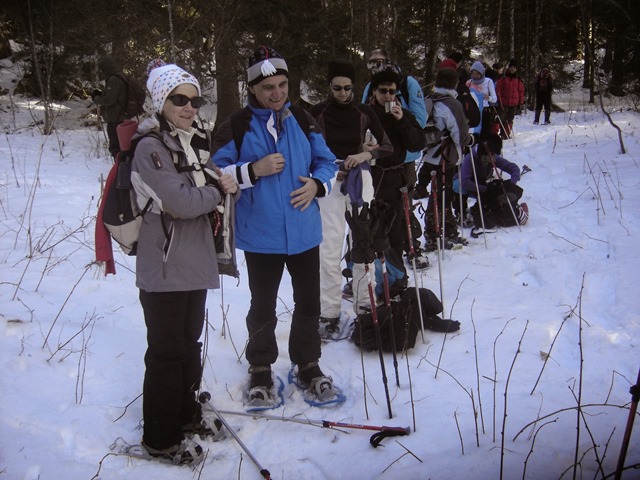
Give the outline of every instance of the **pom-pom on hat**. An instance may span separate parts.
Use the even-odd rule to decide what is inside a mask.
[[[157,58],[152,60],[147,64],[146,71],[148,76],[152,70],[158,67],[165,66],[167,62],[159,58]]]
[[[195,86],[199,95],[201,95],[201,90],[200,85],[196,78],[188,72],[174,64],[157,67],[150,71],[147,83],[147,88],[151,95],[154,109],[156,112],[161,113],[167,98],[172,91],[178,86],[184,84],[190,84]]]
[[[370,86],[370,90],[372,91],[377,88],[380,84],[395,83],[397,88],[400,88],[401,78],[399,74],[392,69],[385,69],[373,75],[371,79]]]
[[[355,84],[356,74],[354,66],[350,62],[339,60],[331,61],[328,65],[327,81],[330,83],[332,79],[339,76],[349,78]]]
[[[449,68],[446,68],[437,70],[435,81],[435,87],[439,88],[450,89],[456,89],[458,82],[458,76],[457,71]]]
[[[247,75],[248,85],[252,86],[262,81],[267,77],[281,74],[288,77],[288,68],[286,62],[278,52],[272,48],[267,46],[261,46],[253,52],[252,56],[249,58]]]

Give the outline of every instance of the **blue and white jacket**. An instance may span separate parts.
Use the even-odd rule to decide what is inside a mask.
[[[291,205],[291,193],[303,185],[299,177],[310,177],[324,186],[324,191],[318,192],[320,196],[329,193],[337,171],[336,158],[327,146],[319,128],[309,113],[310,132],[308,138],[289,109],[289,101],[279,112],[269,109],[258,108],[251,100],[249,104],[252,112],[249,128],[243,138],[240,152],[237,151],[231,128],[230,119],[225,120],[216,132],[214,144],[223,145],[212,156],[213,161],[225,172],[235,176],[242,190],[242,194],[236,206],[236,246],[242,250],[257,253],[291,255],[301,253],[319,245],[323,239],[319,206],[316,199],[303,211]],[[251,173],[248,165],[272,153],[281,153],[285,159],[285,169],[280,173],[256,179]]]

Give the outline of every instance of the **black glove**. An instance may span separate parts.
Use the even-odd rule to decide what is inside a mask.
[[[374,226],[377,226],[376,231],[372,231],[373,237],[372,249],[377,253],[382,253],[389,249],[390,245],[388,235],[397,213],[391,209],[390,205],[382,200],[372,200],[371,205],[370,212],[373,219]]]
[[[352,205],[352,212],[346,211],[345,214],[346,221],[350,228],[352,241],[351,256],[353,262],[359,264],[365,264],[372,263],[375,259],[375,253],[372,247],[373,240],[372,229],[373,220],[370,214],[368,205],[366,202],[358,214],[358,207],[354,202]]]
[[[102,93],[102,91],[95,89],[94,89],[91,95],[92,100],[93,100],[94,102],[96,97],[101,95]]]

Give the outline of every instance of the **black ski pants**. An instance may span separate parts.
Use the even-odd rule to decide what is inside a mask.
[[[184,438],[181,425],[199,421],[201,417],[201,408],[195,397],[195,393],[199,388],[202,374],[200,337],[203,330],[207,290],[176,292],[148,292],[140,290],[139,298],[143,309],[147,331],[147,350],[145,356],[145,364],[146,368],[143,387],[143,411],[144,425],[143,442],[151,447],[161,449],[180,443]]]
[[[246,320],[249,338],[245,356],[251,365],[272,365],[278,358],[278,348],[275,333],[277,323],[276,310],[279,288],[285,265],[291,278],[294,306],[288,344],[290,361],[301,366],[317,361],[321,354],[321,341],[318,329],[320,312],[320,273],[319,246],[295,255],[254,253],[245,251],[245,255],[251,299],[250,307]]]

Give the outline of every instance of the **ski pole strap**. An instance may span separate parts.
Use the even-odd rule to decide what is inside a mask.
[[[380,432],[373,434],[370,438],[370,444],[376,449],[384,439],[388,437],[400,436],[404,436],[409,434],[409,429],[400,428],[392,427],[381,427],[383,428]]]

